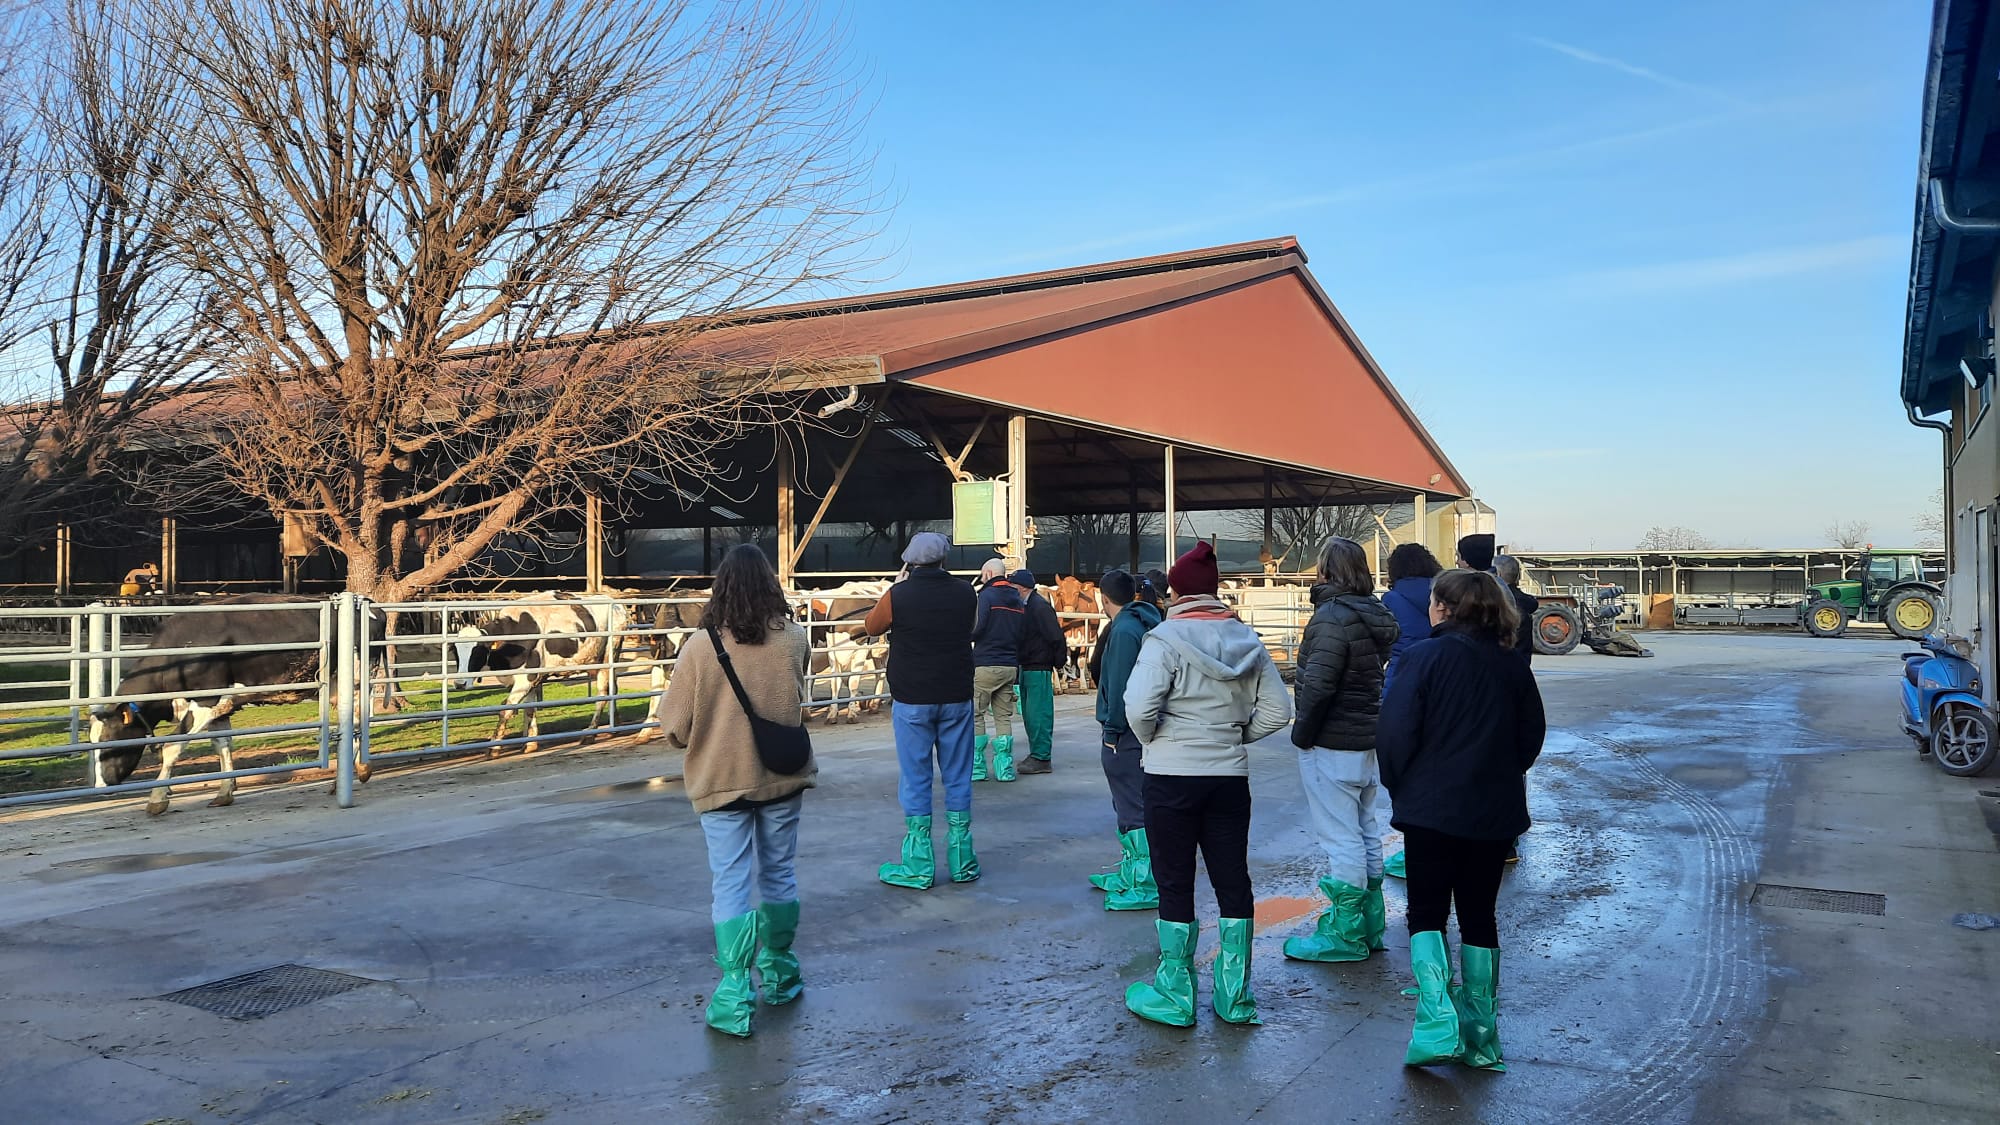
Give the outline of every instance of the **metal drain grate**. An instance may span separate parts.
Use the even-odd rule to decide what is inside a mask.
[[[1884,916],[1886,905],[1885,895],[1760,883],[1756,885],[1751,902],[1756,905],[1852,914]]]
[[[255,1020],[377,982],[371,979],[294,964],[284,964],[170,993],[156,998],[198,1008],[235,1020]]]

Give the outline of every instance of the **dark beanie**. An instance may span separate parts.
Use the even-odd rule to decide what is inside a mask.
[[[1147,600],[1157,603],[1163,603],[1168,595],[1168,579],[1165,572],[1157,569],[1145,571],[1144,579],[1138,594]]]
[[[1183,596],[1196,595],[1215,595],[1219,589],[1219,565],[1212,546],[1204,541],[1198,541],[1195,546],[1174,562],[1168,573],[1169,586],[1174,594]]]
[[[1458,556],[1470,569],[1483,572],[1490,572],[1493,568],[1493,562],[1496,552],[1496,537],[1491,534],[1467,535],[1459,540],[1457,546]]]
[[[1103,574],[1098,583],[1098,588],[1105,598],[1116,605],[1123,606],[1132,601],[1136,591],[1136,581],[1132,575],[1121,569],[1114,569]]]

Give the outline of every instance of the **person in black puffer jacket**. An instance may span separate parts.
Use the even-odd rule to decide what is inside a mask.
[[[1322,582],[1311,591],[1315,610],[1304,632],[1295,680],[1296,719],[1291,740],[1299,749],[1302,784],[1314,829],[1328,858],[1328,874],[1319,882],[1331,905],[1321,914],[1314,932],[1287,940],[1285,956],[1302,961],[1337,962],[1365,960],[1373,951],[1385,949],[1382,833],[1374,815],[1379,785],[1375,749],[1385,667],[1400,633],[1395,616],[1373,593],[1374,584],[1364,549],[1350,538],[1330,537],[1320,551],[1318,574]]]

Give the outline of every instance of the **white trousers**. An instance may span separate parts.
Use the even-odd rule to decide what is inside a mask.
[[[1328,859],[1329,878],[1365,889],[1368,878],[1381,876],[1383,871],[1382,834],[1375,807],[1380,790],[1376,753],[1320,749],[1300,752],[1301,778],[1313,828]]]

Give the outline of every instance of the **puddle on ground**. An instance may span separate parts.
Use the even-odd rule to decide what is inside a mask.
[[[586,788],[557,792],[541,799],[542,803],[574,803],[644,795],[651,791],[663,792],[681,785],[683,779],[676,777],[657,776],[650,778]]]
[[[218,851],[210,852],[159,853],[109,856],[61,862],[31,874],[32,878],[45,883],[58,883],[110,874],[141,873],[181,866],[206,863],[234,858],[240,853]]]
[[[1315,897],[1272,897],[1258,900],[1254,908],[1254,930],[1259,933],[1278,927],[1315,913],[1325,906],[1325,900]]]

